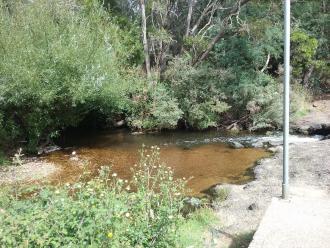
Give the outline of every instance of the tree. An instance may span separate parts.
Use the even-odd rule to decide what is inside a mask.
[[[152,77],[151,76],[150,67],[150,62],[149,51],[147,35],[147,25],[145,7],[145,2],[144,0],[140,0],[140,4],[142,21],[141,25],[142,29],[143,45],[144,49],[145,61],[146,70],[148,78]]]

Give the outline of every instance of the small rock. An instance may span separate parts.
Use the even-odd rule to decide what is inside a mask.
[[[125,124],[125,120],[121,120],[114,123],[114,125],[115,127],[120,128],[118,127],[123,127],[126,123]]]
[[[274,146],[276,147],[271,147],[267,149],[269,151],[274,153],[278,153],[282,151],[284,149],[280,146]]]
[[[133,132],[130,134],[135,135],[140,135],[145,134],[141,131],[136,131],[138,132]]]
[[[250,211],[258,209],[258,207],[256,203],[252,203],[248,208],[248,210],[252,210]]]
[[[232,132],[239,132],[241,130],[238,124],[236,123],[229,125],[226,129]]]
[[[78,161],[80,159],[76,156],[72,157],[69,159],[72,161]]]
[[[184,203],[194,208],[198,208],[201,207],[202,202],[199,198],[193,197],[189,197],[191,198],[187,198],[184,202],[186,202]]]
[[[256,142],[252,144],[251,143],[251,147],[256,148],[263,148],[264,146],[264,142],[260,141],[258,141]]]
[[[39,148],[38,153],[38,155],[46,154],[56,151],[60,150],[62,149],[58,146],[54,145],[55,146],[49,146],[41,148]]]
[[[244,147],[241,143],[234,141],[232,141],[228,143],[231,148],[238,149],[244,148]]]
[[[223,185],[220,184],[213,186],[207,190],[205,192],[213,198],[218,200],[223,201],[227,199],[230,193],[230,187],[227,185]]]
[[[183,214],[188,214],[192,212],[201,207],[203,203],[201,199],[194,197],[189,197],[184,200]]]
[[[247,185],[243,186],[243,190],[246,190],[250,188],[252,186],[249,184],[245,184]]]

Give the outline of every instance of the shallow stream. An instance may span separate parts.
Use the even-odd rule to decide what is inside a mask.
[[[63,141],[61,145],[64,149],[51,153],[46,156],[47,160],[60,166],[60,170],[51,178],[52,181],[62,183],[77,181],[82,174],[86,170],[94,176],[102,165],[111,165],[114,171],[123,179],[129,179],[131,175],[130,167],[137,163],[139,156],[139,150],[143,144],[147,146],[156,145],[160,147],[161,155],[161,160],[173,168],[176,177],[193,178],[189,181],[188,186],[193,194],[199,194],[213,185],[220,183],[233,183],[238,184],[247,182],[253,178],[252,168],[257,160],[268,156],[271,154],[262,148],[247,148],[233,149],[227,144],[229,140],[236,139],[243,139],[247,137],[246,135],[235,136],[224,133],[214,131],[204,132],[170,132],[155,134],[133,135],[123,129],[118,131],[83,134],[76,135],[67,138],[67,141]]]

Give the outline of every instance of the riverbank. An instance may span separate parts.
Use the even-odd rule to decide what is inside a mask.
[[[22,160],[22,164],[17,166],[4,166],[0,167],[0,185],[3,184],[26,183],[30,183],[35,182],[50,176],[58,170],[58,167],[54,164],[43,160],[38,158],[31,158]]]
[[[292,130],[297,133],[313,135],[314,134],[329,135],[330,131],[330,94],[326,94],[317,99],[312,102],[309,113],[305,116],[292,124]]]
[[[283,154],[281,145],[273,148],[276,152],[273,157],[261,160],[254,169],[255,176],[255,180],[244,185],[225,185],[217,186],[217,190],[225,189],[229,193],[227,199],[222,202],[213,204],[218,217],[221,221],[221,225],[216,228],[212,233],[213,243],[217,243],[217,247],[233,247],[234,242],[241,242],[244,238],[246,246],[252,238],[253,234],[257,228],[262,217],[273,196],[278,198],[281,194],[282,174],[282,158]],[[290,144],[290,185],[293,187],[303,187],[305,186],[326,189],[330,198],[330,169],[328,161],[330,161],[330,140],[316,141],[311,140],[307,142]]]

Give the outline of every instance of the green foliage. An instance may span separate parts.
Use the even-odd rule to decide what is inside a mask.
[[[150,86],[143,91],[139,89],[135,92],[134,97],[132,101],[132,112],[128,119],[129,123],[132,128],[152,130],[155,129],[172,129],[176,127],[179,119],[182,117],[182,112],[179,108],[177,99],[172,96],[169,90],[164,87],[164,86],[160,84],[158,85]]]
[[[68,126],[75,126],[90,112],[100,112],[109,116],[123,112],[129,100],[127,96],[129,89],[129,73],[123,76],[121,67],[130,59],[126,53],[136,48],[126,49],[125,45],[130,38],[124,39],[128,35],[121,32],[104,10],[98,5],[86,8],[76,6],[71,3],[64,4],[60,1],[52,2],[40,0],[31,3],[19,3],[7,5],[1,0],[0,7],[0,115],[1,134],[11,140],[19,139],[28,141],[29,148],[34,149],[42,139],[56,135],[57,131]]]
[[[294,69],[293,71],[293,75],[298,76],[302,75],[303,72],[305,68],[311,66],[315,59],[314,55],[315,56],[318,45],[318,40],[312,37],[311,37],[306,33],[300,30],[296,30],[292,33],[291,37],[292,45],[292,65]]]
[[[311,93],[305,88],[302,85],[298,84],[293,84],[291,88],[291,102],[290,109],[291,115],[293,120],[296,120],[305,115],[309,112],[310,108],[310,103],[312,99],[311,97]]]
[[[187,220],[181,224],[178,230],[179,242],[181,244],[180,247],[204,247],[203,240],[206,235],[206,231],[216,224],[218,224],[218,220],[214,213],[211,209],[207,208],[202,208],[187,217]]]
[[[20,191],[14,193],[2,189],[0,193],[0,243],[2,247],[19,247],[23,246],[34,247],[176,247],[182,247],[179,242],[179,235],[177,231],[185,222],[180,213],[183,205],[183,195],[184,181],[173,179],[173,171],[159,161],[159,148],[153,147],[150,151],[142,150],[140,162],[134,170],[132,180],[128,181],[120,179],[114,172],[112,175],[108,167],[102,168],[98,177],[90,181],[82,181],[53,189],[48,187],[38,190]],[[207,216],[199,214],[194,218],[205,226],[210,219],[211,212]]]
[[[222,202],[226,200],[228,197],[230,193],[230,190],[228,188],[222,187],[224,188],[217,189],[215,193],[214,191],[213,197],[215,198],[214,201],[218,202]]]
[[[9,165],[10,163],[8,159],[7,158],[7,157],[4,152],[0,150],[0,167],[3,166]]]
[[[189,65],[185,59],[176,59],[171,65],[166,74],[166,79],[178,100],[180,109],[183,111],[185,120],[189,126],[199,129],[203,129],[217,126],[221,119],[221,114],[230,108],[225,101],[226,97],[223,92],[222,87],[225,78],[228,76],[224,70],[214,70],[209,67],[200,67],[196,68]]]
[[[271,1],[251,1],[240,9],[238,17],[230,19],[230,24],[223,23],[228,12],[237,1],[225,1],[220,8],[209,9],[203,19],[198,19],[209,4],[204,1],[196,2],[192,10],[190,33],[186,34],[188,7],[187,1],[146,1],[147,34],[153,79],[144,78],[144,56],[141,38],[141,18],[137,1],[120,0],[32,1],[16,1],[0,0],[0,146],[11,146],[23,141],[29,151],[35,151],[37,146],[59,135],[63,129],[80,124],[91,115],[111,123],[116,120],[125,118],[132,129],[162,130],[176,128],[178,122],[183,123],[189,128],[204,129],[235,122],[250,130],[262,128],[278,128],[281,122],[280,105],[280,79],[282,75],[283,51],[282,3]],[[328,33],[329,16],[327,6],[321,1],[312,0],[293,5],[292,61],[295,83],[301,83],[313,93],[328,91],[330,70],[328,60],[329,46]],[[200,64],[192,65],[220,31],[224,30],[223,35],[206,58]],[[304,106],[305,93],[297,88],[294,97]],[[307,111],[298,107],[292,107],[293,115],[301,115]]]

